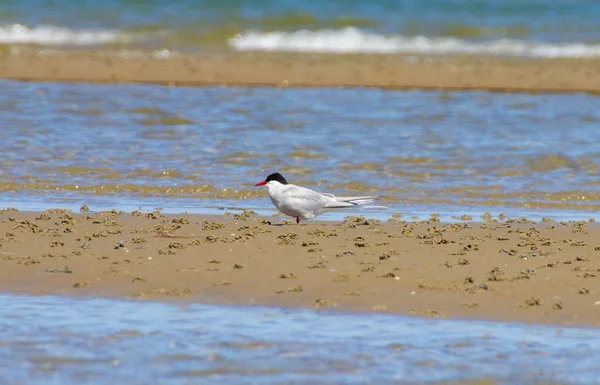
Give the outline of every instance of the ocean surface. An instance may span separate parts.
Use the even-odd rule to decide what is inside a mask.
[[[600,331],[593,329],[561,328],[487,322],[427,320],[377,314],[357,315],[325,312],[198,305],[185,305],[93,299],[72,299],[61,297],[35,297],[0,295],[0,382],[7,385],[26,384],[91,384],[126,383],[131,385],[152,383],[169,384],[340,384],[471,384],[475,381],[484,384],[594,384],[600,383]]]
[[[96,85],[0,81],[0,163],[0,206],[41,211],[53,207],[77,209],[85,203],[93,210],[116,208],[126,210],[163,208],[166,212],[221,213],[230,208],[259,210],[263,214],[275,214],[265,189],[253,186],[276,170],[295,183],[326,192],[351,195],[381,195],[380,209],[338,212],[321,218],[336,219],[359,214],[382,219],[399,213],[407,220],[439,214],[442,220],[455,220],[465,214],[478,221],[487,212],[494,216],[566,219],[599,219],[600,197],[600,108],[600,98],[586,94],[550,95],[510,94],[475,92],[395,91],[356,89],[193,88],[146,85]]]
[[[102,1],[80,0],[0,0],[0,51],[16,53],[29,48],[51,53],[61,49],[86,48],[110,50],[126,55],[149,53],[161,58],[169,57],[173,54],[200,54],[225,50],[355,53],[446,54],[482,54],[543,57],[600,57],[600,2],[587,0],[378,0],[308,0],[304,1],[286,0],[172,0],[110,0]]]

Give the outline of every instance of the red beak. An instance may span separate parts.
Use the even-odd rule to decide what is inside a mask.
[[[267,184],[265,183],[267,182],[264,181],[260,182],[254,185],[257,186],[263,186]]]

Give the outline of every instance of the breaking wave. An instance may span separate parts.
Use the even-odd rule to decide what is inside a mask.
[[[294,52],[339,53],[373,53],[392,54],[396,53],[433,54],[479,54],[559,58],[580,57],[600,57],[600,44],[596,45],[580,43],[569,43],[555,44],[506,39],[484,42],[474,42],[455,38],[441,37],[433,38],[421,36],[409,37],[398,35],[384,35],[366,32],[353,27],[334,30],[328,30],[285,32],[278,31],[262,33],[252,31],[237,35],[228,41],[230,47],[240,51],[271,51]]]
[[[43,25],[31,27],[21,24],[8,25],[0,26],[0,43],[5,44],[28,44],[51,45],[55,46],[62,45],[95,45],[119,42],[124,42],[129,40],[125,34],[120,31],[99,29],[95,30],[74,30],[59,26]]]

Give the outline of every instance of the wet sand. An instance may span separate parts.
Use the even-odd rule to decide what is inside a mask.
[[[279,53],[227,53],[197,57],[187,56],[177,56],[166,59],[130,58],[98,53],[65,53],[45,55],[25,54],[0,56],[0,78],[28,81],[62,81],[108,83],[132,82],[162,84],[177,86],[218,86],[325,87],[339,86],[356,87],[373,87],[385,89],[485,90],[504,92],[577,92],[600,93],[600,67],[598,59],[541,59],[474,56],[443,56],[365,55],[283,54]]]
[[[341,310],[355,312],[385,312],[426,317],[530,322],[543,324],[592,326],[600,324],[600,226],[586,222],[556,223],[548,221],[538,224],[521,221],[440,224],[435,217],[425,222],[409,223],[397,220],[386,223],[356,218],[340,223],[312,222],[299,226],[274,218],[259,217],[250,213],[218,217],[107,212],[95,213],[52,210],[42,213],[26,213],[2,210],[0,216],[0,291],[38,295],[51,294],[110,297],[166,301],[186,301],[234,305],[258,305]]]

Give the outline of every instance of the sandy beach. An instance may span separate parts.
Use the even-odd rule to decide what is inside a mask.
[[[425,222],[392,221],[385,223],[353,217],[342,223],[312,222],[299,226],[274,218],[259,217],[250,212],[217,217],[132,212],[74,213],[53,209],[42,213],[23,213],[9,209],[0,213],[0,291],[38,295],[50,294],[242,305],[258,305],[341,310],[352,312],[385,312],[426,317],[530,322],[543,324],[592,326],[599,324],[600,300],[600,259],[599,226],[585,222],[559,223],[548,221],[537,224],[522,220],[443,224],[434,217]]]
[[[228,53],[199,56],[176,56],[166,59],[120,57],[115,54],[89,53],[76,52],[44,55],[31,54],[7,55],[0,58],[0,78],[27,81],[50,81],[116,83],[130,82],[160,84],[175,86],[218,86],[319,87],[370,87],[386,89],[482,90],[502,92],[579,92],[600,93],[600,68],[598,59],[542,59],[475,56],[342,55],[265,53]]]

